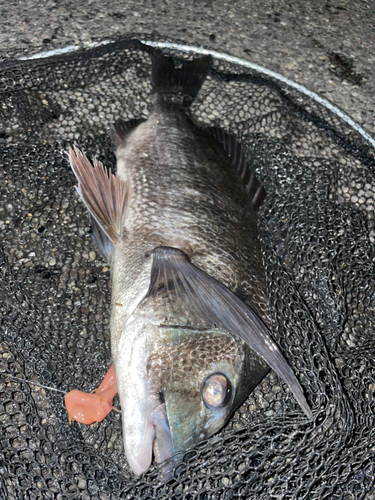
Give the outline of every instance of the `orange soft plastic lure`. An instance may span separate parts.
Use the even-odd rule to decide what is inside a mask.
[[[69,423],[73,420],[86,424],[91,424],[95,422],[100,422],[112,411],[113,398],[118,392],[116,376],[113,364],[112,364],[97,390],[92,393],[87,393],[77,390],[73,390],[66,394],[64,399],[66,408],[69,416]]]

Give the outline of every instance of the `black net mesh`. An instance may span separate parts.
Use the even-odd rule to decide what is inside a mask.
[[[234,133],[243,144],[248,157],[269,194],[258,219],[274,325],[273,334],[301,382],[316,417],[313,423],[302,418],[290,393],[274,373],[270,373],[219,434],[188,452],[177,465],[172,479],[164,484],[155,465],[139,479],[131,475],[123,451],[120,414],[113,412],[101,423],[89,426],[68,422],[62,394],[76,387],[89,392],[98,385],[110,364],[109,331],[109,268],[91,243],[88,219],[74,189],[75,179],[69,168],[65,152],[68,144],[78,143],[90,157],[96,155],[106,166],[115,168],[114,150],[107,134],[109,124],[119,119],[146,117],[150,106],[150,49],[132,41],[121,41],[88,51],[41,60],[4,63],[0,68],[1,248],[0,427],[0,497],[12,500],[35,499],[197,498],[202,499],[241,498],[374,499],[375,424],[375,347],[374,202],[375,184],[373,151],[359,135],[324,107],[293,90],[243,67],[218,61],[191,108],[194,119],[203,126],[218,126]]]

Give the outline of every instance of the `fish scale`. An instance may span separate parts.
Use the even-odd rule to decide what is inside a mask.
[[[204,134],[199,141],[194,140],[198,133],[181,109],[161,110],[157,109],[144,124],[131,134],[117,152],[117,175],[132,186],[132,200],[125,224],[127,230],[137,238],[143,234],[150,242],[150,250],[160,245],[177,246],[192,256],[193,260],[211,275],[228,286],[248,282],[246,293],[253,297],[259,314],[266,317],[267,303],[265,292],[265,281],[256,227],[256,217],[232,166],[216,143]],[[154,125],[156,121],[166,123],[156,135]],[[251,254],[246,255],[243,248],[253,248]],[[125,245],[132,246],[129,233]],[[147,132],[148,128],[152,130],[152,142]],[[184,193],[190,189],[194,189],[194,195]],[[168,129],[175,130],[169,136]],[[142,175],[148,181],[143,183]],[[175,240],[180,245],[173,245]],[[181,115],[179,120],[175,115]]]

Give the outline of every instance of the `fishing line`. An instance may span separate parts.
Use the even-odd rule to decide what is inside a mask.
[[[9,378],[19,382],[23,382],[37,386],[45,389],[54,391],[59,392],[65,395],[67,393],[66,392],[59,389],[43,385],[38,382],[35,382],[31,381],[21,378],[19,378],[4,372],[2,372],[1,375],[4,375]]]
[[[44,385],[37,382],[30,381],[22,378],[19,378],[4,372],[2,372],[1,375],[5,375],[7,377],[11,379],[19,382],[23,382],[37,386],[48,390],[55,391],[61,393],[65,396],[68,393],[65,391],[63,391],[59,389],[47,386]],[[121,414],[123,412],[122,411],[112,406],[112,411],[114,411]]]

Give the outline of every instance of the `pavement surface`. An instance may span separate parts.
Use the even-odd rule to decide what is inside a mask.
[[[24,2],[17,0],[7,0],[0,4],[0,61],[73,45],[86,46],[93,42],[105,39],[116,39],[126,35],[138,34],[145,38],[156,35],[168,41],[177,41],[234,55],[273,70],[323,96],[339,107],[355,120],[375,137],[375,57],[374,53],[375,37],[375,10],[374,0],[363,0],[354,2],[350,0],[278,0],[233,0],[229,2],[222,0],[137,0],[118,1],[108,0],[28,0]]]

